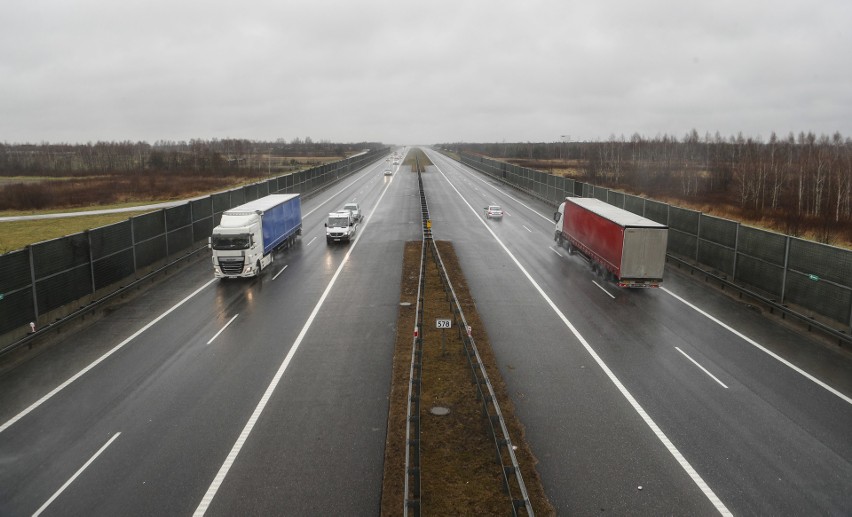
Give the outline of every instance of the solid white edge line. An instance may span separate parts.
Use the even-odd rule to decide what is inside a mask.
[[[120,436],[121,432],[118,432],[110,438],[79,470],[69,479],[37,510],[33,513],[33,517],[37,517],[84,471],[112,442]]]
[[[125,345],[169,314],[214,282],[216,282],[216,277],[198,288],[198,289],[132,335],[120,343],[82,370],[48,393],[11,419],[4,423],[0,428],[1,433],[25,416],[82,376]],[[334,196],[339,194],[362,178],[358,178],[345,187]],[[306,216],[316,211],[319,207],[304,214]],[[327,203],[331,197],[320,205]]]
[[[554,224],[552,217],[548,217],[540,213],[536,210],[523,202],[518,198],[498,188],[479,177],[478,174],[484,174],[477,171],[473,175],[466,170],[463,170],[464,174],[472,176],[476,181],[480,182],[503,195],[504,195],[518,204],[529,210],[534,214]],[[456,162],[461,166],[471,170],[470,167],[460,162]],[[474,187],[477,191],[476,187]]]
[[[368,174],[364,177],[355,178],[352,182],[344,186],[338,191],[333,194],[324,201],[321,202],[317,207],[310,211],[303,214],[303,219],[319,209],[320,208],[331,201],[335,197],[343,193],[353,185],[359,181],[362,181],[365,177],[370,178],[375,176]],[[374,162],[373,167],[374,169],[378,169],[381,167],[378,162]],[[362,171],[368,169],[369,165],[363,168]]]
[[[591,346],[556,305],[518,260],[481,218],[477,217],[490,233],[497,243],[501,246],[532,285],[590,355],[610,380],[652,431],[657,438],[709,500],[720,514],[727,516],[733,515],[709,486],[685,458],[676,447],[599,356]],[[446,180],[451,187],[475,214],[479,215],[436,164],[436,169]]]
[[[282,269],[272,277],[273,282],[280,274],[281,274],[287,269],[288,265],[284,265]]]
[[[204,515],[260,417],[277,386],[308,331],[352,253],[363,235],[370,221],[368,220],[350,247],[305,323],[282,363],[268,386],[220,468],[200,502],[193,515],[199,517]],[[375,204],[377,208],[393,181],[392,177]]]
[[[218,279],[214,278],[202,286],[130,336],[73,376],[52,390],[14,417],[5,423],[0,428],[0,433],[31,412],[106,359],[114,353],[175,310]]]
[[[212,343],[240,314],[236,314],[209,340],[206,344],[208,345]]]
[[[686,300],[670,291],[664,287],[660,287],[661,290],[666,292],[685,304],[718,324],[774,358],[842,399],[848,403],[852,404],[852,398],[847,396],[816,378],[744,335],[719,320]],[[522,206],[543,218],[550,220],[513,196],[502,191],[480,178],[475,174],[471,174],[471,177],[485,184],[502,193]]]
[[[773,352],[758,343],[735,329],[676,294],[664,287],[660,287],[660,289],[709,319],[775,359],[830,392],[837,396],[846,402],[852,405],[852,398],[842,393]]]
[[[705,368],[680,348],[676,346],[674,348],[695,365],[725,389],[729,387],[722,382]]]
[[[609,296],[613,299],[616,297],[609,292],[601,285],[594,280],[592,280],[593,284],[594,284],[598,287]]]

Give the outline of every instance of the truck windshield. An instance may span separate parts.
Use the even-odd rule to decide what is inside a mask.
[[[248,249],[251,244],[251,239],[249,234],[237,234],[233,235],[213,234],[211,240],[212,248],[215,250],[235,250]]]
[[[343,217],[333,217],[329,219],[327,223],[329,227],[344,227],[348,226],[349,222],[347,218]]]

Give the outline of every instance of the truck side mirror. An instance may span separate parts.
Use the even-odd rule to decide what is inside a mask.
[[[208,249],[212,249],[212,236],[210,237],[208,237],[208,241],[207,245]]]
[[[325,222],[324,225],[327,229],[328,225],[327,222],[326,224]]]
[[[554,213],[553,220],[556,222],[558,222],[560,218],[560,214],[558,211]]]

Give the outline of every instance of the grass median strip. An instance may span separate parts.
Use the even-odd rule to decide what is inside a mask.
[[[438,275],[437,266],[428,254],[424,300],[422,394],[421,403],[421,511],[423,515],[472,514],[511,514],[511,502],[502,487],[500,466],[496,460],[495,448],[472,381],[470,368],[462,351],[462,343],[457,328],[442,330],[435,328],[435,319],[453,318],[449,303]],[[420,242],[408,242],[405,248],[398,328],[391,395],[381,515],[401,515],[403,511],[403,494],[405,450],[406,399],[416,305],[418,270],[420,258]],[[535,468],[535,459],[524,439],[522,425],[517,420],[488,341],[488,337],[476,311],[451,243],[438,241],[438,247],[487,370],[508,427],[535,513],[551,516],[554,512],[545,495]],[[437,407],[450,409],[446,415],[434,415],[430,410]]]

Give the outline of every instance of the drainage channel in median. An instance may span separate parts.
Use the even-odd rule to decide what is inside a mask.
[[[420,424],[419,493],[415,508],[410,508],[409,515],[486,514],[512,514],[513,499],[517,502],[519,494],[516,486],[512,488],[511,499],[505,488],[506,473],[505,462],[499,460],[489,426],[493,418],[484,414],[482,398],[478,391],[465,350],[464,335],[467,329],[458,329],[451,304],[432,254],[427,251],[422,309],[420,391],[417,418]],[[412,331],[415,321],[421,242],[408,242],[405,247],[403,272],[385,459],[385,473],[382,502],[382,515],[402,515],[405,507],[404,495],[406,436],[406,412],[412,353]],[[540,515],[552,515],[553,510],[545,495],[535,468],[535,459],[523,437],[523,428],[514,415],[514,411],[490,348],[487,335],[476,312],[451,243],[437,242],[437,246],[486,370],[511,438],[512,450],[517,458],[532,508]],[[436,329],[438,319],[450,319],[455,322],[450,329]],[[517,515],[531,514],[515,503]]]

